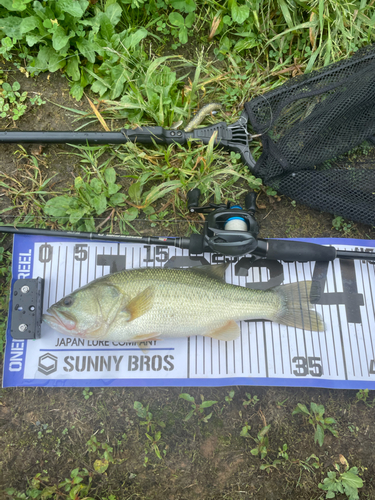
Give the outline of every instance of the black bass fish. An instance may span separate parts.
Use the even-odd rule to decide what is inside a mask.
[[[226,264],[210,265],[185,269],[149,268],[123,271],[107,275],[93,281],[63,298],[49,308],[43,318],[46,323],[59,332],[87,339],[142,342],[154,339],[184,337],[198,335],[206,336],[225,341],[233,340],[239,337],[240,328],[236,321],[247,320],[266,320],[311,331],[324,331],[324,325],[320,315],[313,310],[309,300],[311,282],[304,282],[282,285],[266,291],[257,290],[225,283],[224,278]]]

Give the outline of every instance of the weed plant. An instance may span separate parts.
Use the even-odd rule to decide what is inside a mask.
[[[334,427],[334,424],[336,424],[336,420],[331,417],[324,417],[325,409],[323,405],[318,405],[312,402],[310,404],[310,412],[305,405],[299,403],[293,412],[293,415],[302,414],[306,420],[307,419],[308,423],[312,425],[315,431],[314,436],[314,443],[318,442],[319,445],[322,446],[324,442],[324,436],[325,430],[329,430],[336,438],[338,435],[337,431]]]

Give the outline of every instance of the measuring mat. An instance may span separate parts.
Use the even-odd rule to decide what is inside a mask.
[[[201,256],[189,256],[188,251],[172,247],[81,240],[22,235],[14,235],[12,275],[13,277],[4,365],[3,387],[28,386],[102,386],[218,386],[235,385],[300,386],[354,389],[375,389],[375,241],[340,239],[310,239],[298,240],[333,246],[342,250],[364,250],[374,253],[374,261],[337,259],[332,262],[287,263],[265,260],[251,261],[250,256],[234,258],[208,253]],[[265,289],[282,284],[311,280],[320,282],[320,296],[314,301],[316,310],[323,316],[326,328],[324,332],[312,332],[265,321],[241,321],[241,337],[235,341],[225,342],[206,337],[195,337],[148,342],[142,351],[136,343],[85,340],[60,334],[42,322],[41,338],[30,340],[13,339],[10,333],[11,316],[15,306],[14,284],[17,279],[43,278],[44,282],[43,299],[43,312],[62,297],[95,279],[111,272],[144,267],[187,267],[220,262],[230,262],[225,275],[226,282],[236,285]],[[204,314],[204,310],[196,310],[197,315]]]

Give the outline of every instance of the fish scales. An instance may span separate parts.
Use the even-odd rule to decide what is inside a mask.
[[[208,336],[222,340],[233,340],[239,336],[240,330],[237,321],[263,319],[317,331],[324,329],[321,319],[315,312],[310,310],[309,298],[311,282],[285,285],[266,291],[257,290],[225,283],[223,277],[227,265],[216,265],[182,269],[150,268],[118,272],[98,279],[79,289],[50,307],[43,319],[53,328],[63,333],[80,336],[89,339],[101,339],[117,341],[143,341],[153,339],[199,335]]]
[[[155,286],[154,306],[133,325],[128,325],[139,333],[148,333],[152,324],[156,330],[163,329],[163,336],[169,337],[186,336],[186,328],[190,335],[206,334],[223,323],[231,320],[256,319],[259,315],[260,307],[267,317],[281,307],[279,296],[273,293],[267,293],[242,287],[219,282],[197,272],[188,273],[184,270],[174,270],[166,275],[165,270],[157,268],[151,268],[139,273],[134,272],[134,288],[124,274],[110,276],[109,280],[116,284],[122,289],[124,293],[132,287],[132,295],[136,295],[149,286]],[[115,333],[121,338],[121,330]]]

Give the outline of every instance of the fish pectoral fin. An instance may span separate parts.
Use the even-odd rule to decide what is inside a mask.
[[[152,308],[154,300],[154,287],[150,286],[141,292],[127,303],[122,313],[129,314],[129,318],[128,321],[132,321],[148,312]]]
[[[238,338],[240,334],[240,327],[234,320],[230,320],[218,328],[213,330],[206,335],[217,340],[228,341],[234,340]]]

